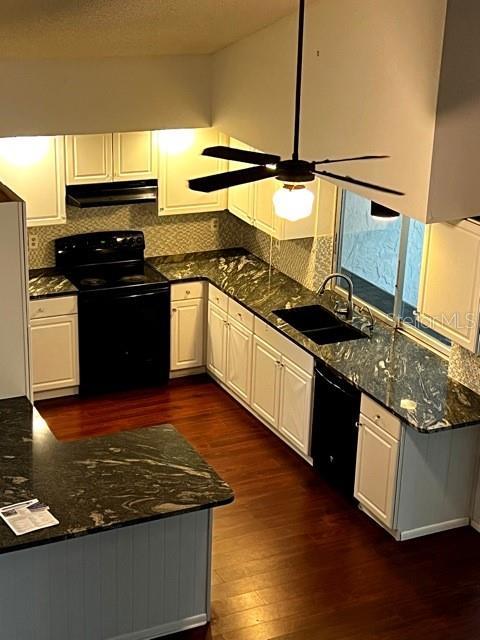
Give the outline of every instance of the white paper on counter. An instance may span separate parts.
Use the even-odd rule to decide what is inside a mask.
[[[40,503],[38,499],[33,499],[28,501],[6,506],[0,509],[0,516],[17,536],[41,529],[59,524],[59,521],[51,514],[47,505]]]

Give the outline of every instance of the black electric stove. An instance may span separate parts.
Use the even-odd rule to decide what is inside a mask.
[[[56,269],[66,275],[79,290],[78,305],[80,367],[80,393],[95,393],[144,386],[159,385],[168,382],[170,349],[170,285],[163,276],[144,261],[145,240],[142,231],[109,231],[83,234],[59,238],[55,242]]]

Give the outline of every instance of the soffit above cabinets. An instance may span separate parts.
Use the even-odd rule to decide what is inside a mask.
[[[66,58],[159,55],[210,54],[270,24],[296,10],[297,0],[161,0],[124,0],[120,3],[109,0],[79,0],[75,1],[39,0],[3,0],[2,5],[2,19],[0,25],[0,58]]]

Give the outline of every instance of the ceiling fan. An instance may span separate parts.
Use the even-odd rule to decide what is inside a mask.
[[[311,213],[314,195],[302,183],[314,180],[316,176],[322,176],[382,192],[402,196],[402,192],[396,190],[317,168],[318,166],[347,161],[358,161],[389,158],[385,155],[368,155],[331,159],[327,158],[319,161],[307,161],[299,159],[300,113],[303,57],[303,43],[305,0],[299,0],[298,40],[293,147],[292,158],[283,160],[278,155],[238,149],[224,146],[215,146],[204,149],[202,155],[222,159],[258,165],[256,166],[188,180],[189,189],[202,192],[210,192],[234,186],[258,181],[273,177],[284,182],[283,189],[279,189],[274,196],[275,211],[277,215],[291,220],[306,217]]]

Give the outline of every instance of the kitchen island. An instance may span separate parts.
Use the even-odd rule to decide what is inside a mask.
[[[0,401],[0,423],[2,431],[0,446],[0,507],[35,497],[49,506],[60,525],[17,537],[3,523],[0,527],[0,637],[27,640],[57,640],[149,639],[186,628],[206,624],[209,615],[212,508],[233,502],[232,490],[170,424],[70,442],[57,440],[41,417],[25,397]]]

